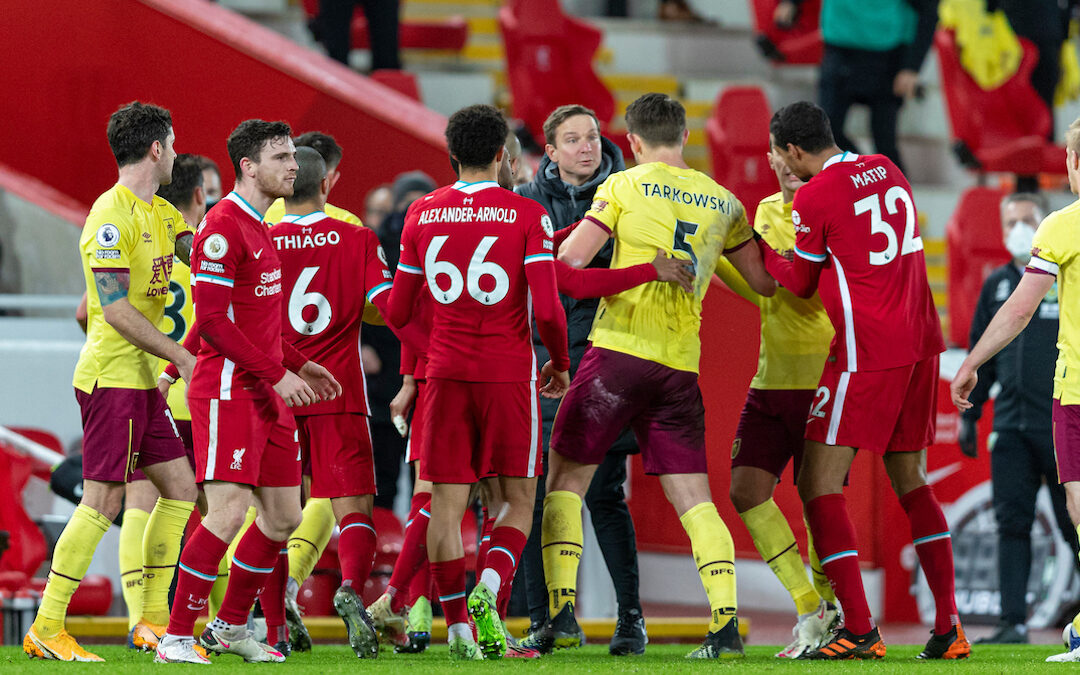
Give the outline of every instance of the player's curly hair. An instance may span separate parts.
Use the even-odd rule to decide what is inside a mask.
[[[291,127],[283,121],[269,122],[259,119],[250,119],[242,122],[237,127],[229,136],[227,142],[227,150],[237,178],[241,177],[241,170],[240,163],[242,159],[247,158],[254,162],[258,163],[261,150],[265,143],[275,139],[291,137]]]
[[[686,125],[685,109],[680,102],[663,93],[648,93],[633,101],[627,108],[625,116],[628,131],[638,136],[649,145],[671,147],[680,146]]]
[[[119,109],[110,116],[106,131],[109,144],[119,167],[136,163],[146,157],[155,141],[165,144],[172,125],[170,111],[155,105],[134,101]]]
[[[493,105],[477,104],[460,109],[449,118],[445,133],[449,152],[462,168],[470,168],[475,169],[487,167],[493,162],[498,152],[504,145],[508,129],[508,125],[500,112]]]
[[[789,144],[796,146],[809,153],[816,153],[831,147],[835,144],[830,121],[824,110],[816,104],[806,101],[800,101],[786,106],[776,111],[770,122],[770,132],[774,145],[785,150]]]
[[[294,140],[296,147],[309,147],[315,149],[321,156],[325,163],[328,170],[335,168],[340,164],[343,154],[343,150],[333,137],[328,134],[317,131],[310,131],[297,136]]]
[[[175,207],[182,210],[190,207],[193,201],[195,189],[204,185],[202,163],[199,156],[190,154],[181,154],[176,157],[173,165],[171,182],[167,184],[162,184],[157,191],[157,195],[165,199]]]

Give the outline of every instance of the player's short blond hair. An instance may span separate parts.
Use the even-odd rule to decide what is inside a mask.
[[[1066,132],[1065,137],[1067,147],[1080,155],[1080,118],[1078,118],[1070,124]]]

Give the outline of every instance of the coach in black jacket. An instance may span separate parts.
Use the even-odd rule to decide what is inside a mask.
[[[584,217],[599,186],[611,174],[625,169],[622,152],[615,144],[600,135],[598,122],[593,112],[581,106],[570,105],[557,108],[544,123],[546,153],[533,180],[516,188],[518,194],[537,201],[549,212],[556,230],[572,226]],[[597,471],[585,497],[598,542],[616,590],[619,612],[615,633],[608,648],[613,655],[643,653],[647,642],[638,591],[639,585],[635,531],[622,487],[626,479],[626,455],[638,452],[635,438],[625,430]],[[543,475],[537,486],[537,498],[532,531],[522,557],[531,619],[530,636],[548,620],[548,604],[540,547],[540,537],[545,489]],[[587,346],[588,338],[599,303],[598,299],[577,300],[560,294],[567,318],[571,376],[575,373]],[[560,401],[542,398],[544,463],[547,467],[547,452],[553,421]],[[593,260],[589,267],[610,267],[613,246],[610,240]],[[539,364],[549,359],[547,352],[534,329],[534,346]]]
[[[1058,482],[1052,439],[1051,406],[1056,359],[1059,309],[1056,284],[1022,333],[980,369],[979,382],[969,398],[974,405],[962,414],[959,442],[964,455],[977,456],[977,422],[992,385],[997,382],[1001,387],[994,404],[994,436],[990,442],[993,502],[998,530],[998,566],[1002,616],[998,629],[981,643],[1028,643],[1026,594],[1031,567],[1031,536],[1037,492],[1044,479],[1049,489],[1058,525],[1066,542],[1076,551],[1076,534],[1066,510],[1064,489]],[[1004,198],[1001,207],[1004,241],[1014,260],[993,271],[984,282],[970,329],[970,344],[974,345],[1019,282],[1030,255],[1032,237],[1045,212],[1041,195],[1017,192]]]

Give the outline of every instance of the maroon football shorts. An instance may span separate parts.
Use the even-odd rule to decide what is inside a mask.
[[[311,480],[310,496],[317,498],[334,498],[376,494],[373,449],[368,416],[356,412],[305,416],[297,415],[296,420],[301,448],[311,459]]]
[[[769,390],[750,388],[739,421],[731,452],[732,468],[743,466],[758,468],[769,472],[779,479],[789,461],[794,459],[794,478],[798,476],[803,450],[807,415],[814,397],[814,390]]]
[[[156,388],[144,389],[110,388],[95,387],[92,393],[74,390],[80,407],[84,433],[83,444],[83,479],[106,482],[128,482],[136,468],[185,457],[185,450],[164,398]]]
[[[429,377],[426,386],[425,415],[423,423],[420,470],[420,478],[435,483],[470,484],[489,474],[510,477],[536,477],[542,472],[541,423],[538,387],[535,381],[499,383],[469,382]]]
[[[299,486],[301,481],[301,461],[295,419],[281,397],[275,396],[253,399],[217,399],[189,398],[196,460],[196,482],[221,481],[263,487],[286,487]]]
[[[810,407],[806,428],[806,439],[831,445],[853,447],[878,453],[920,451],[935,441],[938,380],[938,355],[912,364],[878,371],[854,372],[840,370],[827,363]]]
[[[173,420],[180,438],[183,444],[188,461],[193,471],[195,470],[195,463],[191,420]],[[140,480],[147,480],[147,477],[141,469],[137,469],[129,476],[129,482],[134,482]]]
[[[1080,481],[1080,405],[1061,405],[1060,399],[1054,399],[1052,405],[1052,414],[1053,436],[1059,483]]]
[[[426,390],[427,386],[425,380],[416,380],[417,390],[405,453],[405,460],[407,464],[420,460],[421,453],[426,402]]]
[[[586,352],[554,420],[550,448],[564,457],[583,464],[600,464],[623,429],[630,425],[637,439],[646,473],[655,475],[706,473],[704,407],[696,373],[678,370],[644,359],[603,348],[591,347]]]

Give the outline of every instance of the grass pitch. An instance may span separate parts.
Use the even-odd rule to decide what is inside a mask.
[[[972,658],[959,662],[923,662],[915,659],[923,645],[888,645],[887,659],[877,662],[812,662],[775,659],[773,655],[781,646],[748,646],[746,659],[726,661],[692,661],[684,658],[694,645],[650,644],[645,656],[616,658],[608,655],[606,645],[590,645],[577,650],[561,651],[538,660],[505,659],[499,662],[453,663],[448,661],[446,645],[438,645],[419,655],[400,655],[384,648],[376,660],[358,660],[347,646],[317,644],[313,652],[293,654],[285,664],[289,675],[300,674],[325,675],[364,672],[399,672],[403,667],[418,673],[459,673],[466,669],[524,673],[541,672],[564,673],[571,669],[575,672],[668,673],[722,669],[746,673],[805,672],[809,670],[824,672],[850,672],[854,669],[871,670],[875,673],[934,673],[977,672],[1010,673],[1043,671],[1056,665],[1043,663],[1046,657],[1062,650],[1054,645],[976,646]],[[146,675],[149,669],[168,671],[212,672],[240,667],[260,669],[260,666],[248,666],[235,656],[214,656],[216,668],[154,664],[152,655],[130,651],[120,645],[87,645],[88,648],[106,659],[106,664],[61,663],[27,659],[19,647],[0,647],[0,673],[93,672],[115,675]],[[268,665],[261,668],[271,669],[277,666]]]

